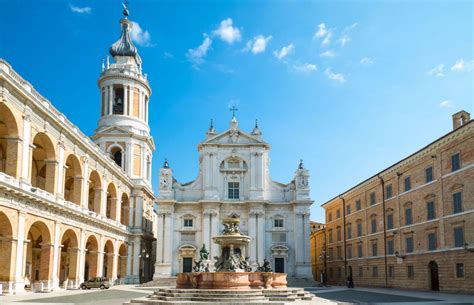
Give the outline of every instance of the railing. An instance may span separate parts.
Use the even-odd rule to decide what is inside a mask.
[[[49,202],[52,202],[55,206],[64,208],[72,212],[79,213],[86,217],[91,218],[95,220],[112,226],[122,230],[126,230],[128,228],[126,226],[115,220],[108,218],[102,214],[98,214],[83,207],[82,206],[55,196],[48,192],[39,188],[24,184],[23,185],[16,179],[0,171],[0,183],[3,182],[7,186],[17,189],[20,189],[27,194],[31,196],[36,196]]]

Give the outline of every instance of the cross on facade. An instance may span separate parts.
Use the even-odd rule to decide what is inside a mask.
[[[235,111],[239,111],[238,110],[235,106],[231,106],[233,107],[228,110],[232,111],[233,114],[232,115],[233,119],[235,116]]]

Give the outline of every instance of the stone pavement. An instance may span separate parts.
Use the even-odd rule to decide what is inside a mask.
[[[423,305],[432,304],[437,305],[458,304],[474,304],[474,290],[472,295],[453,294],[434,292],[424,292],[393,289],[371,288],[364,288],[348,289],[344,287],[310,287],[305,289],[311,292],[317,296],[310,304],[325,304],[332,305],[339,304],[343,305],[348,304],[393,305],[397,304],[418,305]],[[4,296],[0,296],[0,305],[10,305],[14,304],[21,305],[61,304],[65,305],[76,304],[111,305],[121,305],[122,303],[134,298],[138,298],[153,293],[155,287],[138,288],[133,285],[122,285],[112,287],[108,290],[99,290],[95,289],[87,290],[64,290],[48,293],[35,293],[27,292],[20,295]],[[300,302],[290,302],[295,305]]]

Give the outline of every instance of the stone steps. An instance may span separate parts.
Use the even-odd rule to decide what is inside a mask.
[[[148,282],[140,285],[140,287],[175,287],[176,285],[176,277],[168,277],[164,278],[158,278]]]

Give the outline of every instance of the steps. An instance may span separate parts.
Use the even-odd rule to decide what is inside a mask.
[[[168,277],[164,278],[158,278],[148,282],[140,285],[140,287],[175,287],[176,285],[176,277]]]
[[[134,299],[123,304],[137,305],[144,304],[156,304],[179,305],[191,304],[206,305],[224,304],[227,305],[242,305],[246,304],[279,305],[290,304],[295,301],[302,302],[307,301],[308,303],[313,299],[314,295],[301,288],[274,289],[229,290],[193,289],[159,288],[152,294],[143,298]]]

